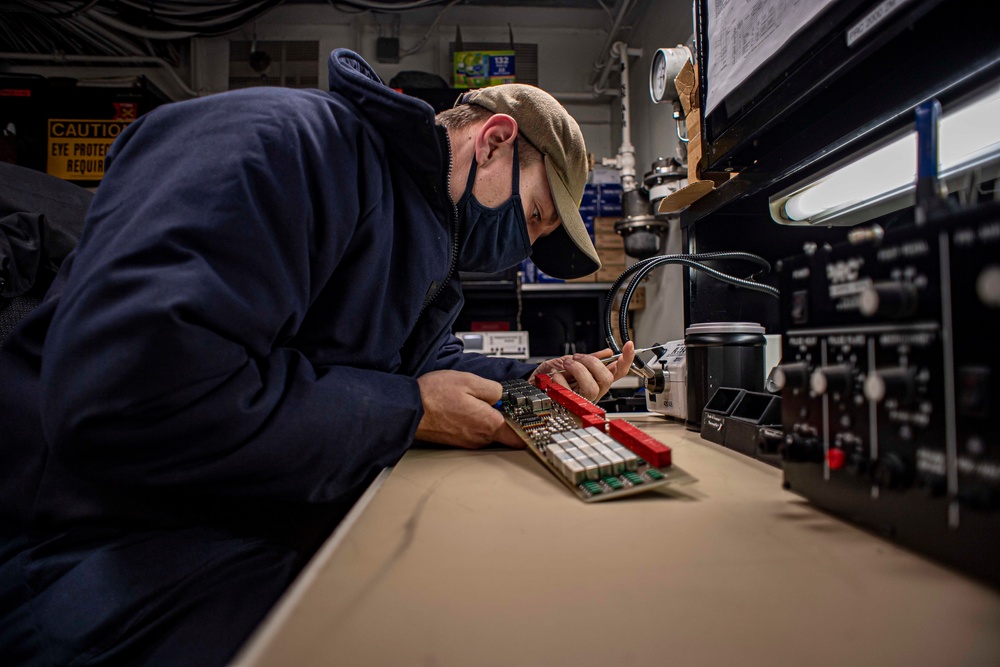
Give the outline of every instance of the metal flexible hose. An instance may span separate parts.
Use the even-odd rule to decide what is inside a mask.
[[[621,353],[621,346],[629,340],[628,333],[628,309],[633,295],[640,282],[652,270],[662,265],[679,264],[704,273],[725,283],[778,297],[778,292],[776,288],[747,279],[736,277],[702,264],[703,261],[722,260],[734,260],[747,261],[762,267],[763,271],[753,274],[750,278],[770,271],[770,263],[761,257],[750,253],[734,251],[707,253],[663,255],[650,258],[638,262],[622,273],[614,283],[606,298],[604,313],[604,322],[605,336],[614,353]],[[612,321],[614,300],[621,286],[631,278],[623,293],[620,307],[619,324],[622,340],[621,345],[615,340]]]

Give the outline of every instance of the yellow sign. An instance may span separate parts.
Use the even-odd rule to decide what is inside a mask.
[[[104,157],[116,137],[126,128],[130,121],[110,120],[67,119],[50,119],[48,124],[47,173],[68,180],[94,181],[101,180],[104,174]]]

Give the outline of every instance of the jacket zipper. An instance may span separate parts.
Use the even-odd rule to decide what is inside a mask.
[[[417,321],[419,321],[428,306],[433,303],[453,277],[457,265],[458,243],[458,213],[457,204],[451,200],[450,194],[447,190],[440,196],[446,196],[451,203],[452,213],[450,223],[451,251],[448,271],[445,278],[431,297],[425,301],[418,314]],[[445,185],[449,187],[453,168],[453,156],[450,147],[450,139],[445,132],[446,145],[448,156],[448,166]]]

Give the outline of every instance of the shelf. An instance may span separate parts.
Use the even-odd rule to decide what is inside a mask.
[[[606,292],[611,289],[612,283],[608,282],[596,282],[592,283],[526,283],[521,286],[523,292],[576,292],[593,291]]]

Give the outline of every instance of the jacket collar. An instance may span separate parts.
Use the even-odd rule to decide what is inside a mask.
[[[332,52],[328,63],[330,91],[344,96],[358,107],[360,113],[385,140],[386,151],[396,154],[409,168],[421,171],[437,180],[448,162],[447,143],[441,142],[433,108],[422,100],[399,93],[384,85],[369,64],[353,51],[346,49],[337,49]]]

